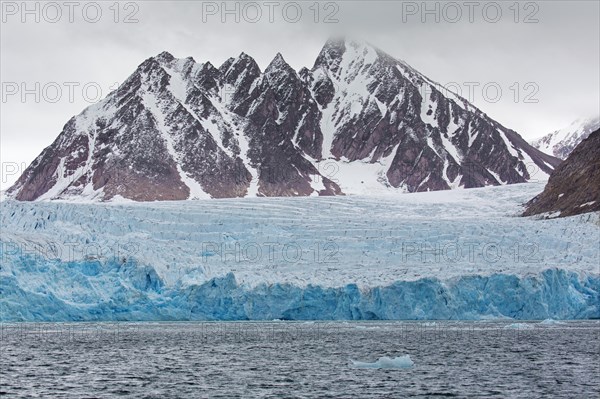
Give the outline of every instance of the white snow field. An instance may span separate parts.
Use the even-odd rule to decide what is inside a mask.
[[[558,219],[521,218],[522,204],[543,190],[544,182],[485,188],[369,197],[256,198],[145,203],[122,202],[95,204],[63,202],[21,202],[6,200],[0,203],[2,256],[0,309],[4,320],[40,320],[307,319],[448,319],[509,318],[554,319],[600,317],[600,219],[598,213]]]

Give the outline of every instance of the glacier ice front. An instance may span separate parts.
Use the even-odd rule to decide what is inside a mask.
[[[141,204],[80,204],[64,202],[27,203],[11,201],[0,202],[1,226],[0,312],[2,321],[143,320],[455,319],[513,318],[518,319],[576,319],[600,317],[600,281],[598,245],[598,214],[550,220],[517,217],[521,204],[541,191],[543,183],[374,198],[362,197],[237,199]]]
[[[214,278],[202,284],[183,287],[166,287],[151,268],[131,268],[113,263],[107,264],[105,270],[97,270],[89,263],[57,263],[43,266],[23,257],[21,264],[30,275],[38,274],[37,279],[53,279],[49,284],[5,275],[0,282],[2,321],[133,320],[333,320],[418,319],[474,319],[491,318],[540,319],[580,319],[600,317],[599,305],[600,281],[598,277],[581,278],[574,273],[556,269],[547,271],[536,277],[520,278],[512,275],[466,276],[446,282],[431,278],[427,278],[409,282],[399,282],[383,287],[375,287],[364,291],[351,284],[343,287],[297,286],[287,283],[270,285],[263,283],[251,288],[240,286],[231,273],[221,278]]]

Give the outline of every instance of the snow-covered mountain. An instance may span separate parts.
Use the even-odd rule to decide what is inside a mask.
[[[444,96],[432,81],[409,66],[370,45],[348,40],[329,40],[311,69],[304,68],[297,72],[288,65],[279,53],[263,72],[251,57],[243,53],[217,68],[208,62],[196,63],[192,58],[178,59],[166,52],[145,60],[118,89],[70,120],[56,140],[39,155],[7,194],[20,200],[67,199],[107,200],[125,198],[138,201],[260,196],[336,195],[388,191],[413,192],[517,183],[546,177],[560,161],[533,148],[516,133],[493,120],[462,98],[451,94]]]
[[[600,115],[592,118],[583,118],[576,120],[567,127],[548,134],[530,143],[536,148],[547,154],[552,155],[561,159],[566,159],[578,144],[587,138],[591,133],[600,128]]]

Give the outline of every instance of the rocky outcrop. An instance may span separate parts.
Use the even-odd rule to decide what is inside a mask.
[[[600,211],[600,130],[596,130],[578,145],[571,153],[567,159],[558,166],[552,174],[543,192],[527,203],[524,217],[538,214],[547,214],[562,217],[597,211]]]

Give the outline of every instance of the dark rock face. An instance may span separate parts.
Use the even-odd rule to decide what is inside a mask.
[[[552,174],[543,192],[527,203],[526,210],[523,215],[528,216],[545,213],[559,214],[554,216],[565,217],[589,212],[600,211],[600,130],[596,130],[573,150],[567,159],[558,166]]]
[[[517,134],[492,120],[465,100],[453,94],[440,92],[434,83],[406,64],[368,45],[345,40],[331,40],[325,45],[312,68],[294,71],[279,53],[263,73],[252,58],[244,53],[216,68],[209,63],[198,64],[192,58],[178,59],[165,52],[143,62],[117,90],[69,121],[55,142],[43,151],[7,194],[19,200],[78,198],[109,200],[119,196],[138,201],[263,196],[340,195],[346,193],[366,193],[378,188],[411,192],[527,182],[534,173],[550,173],[560,160],[534,149]]]

